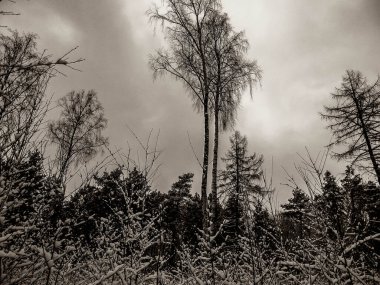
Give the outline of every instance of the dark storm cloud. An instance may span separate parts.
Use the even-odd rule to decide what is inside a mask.
[[[249,137],[249,150],[264,154],[268,170],[273,156],[274,162],[274,177],[278,188],[284,188],[279,184],[285,180],[281,166],[291,168],[298,155],[307,145],[315,154],[330,141],[330,134],[326,131],[318,113],[329,100],[329,95],[339,83],[344,72],[347,68],[359,69],[372,80],[380,71],[380,54],[378,50],[380,43],[380,1],[372,0],[349,1],[259,0],[241,0],[237,1],[222,1],[236,30],[244,30],[251,45],[248,57],[256,59],[264,71],[262,86],[255,89],[253,99],[244,96],[236,128]],[[73,89],[96,89],[103,104],[109,121],[108,133],[112,145],[127,149],[127,139],[134,147],[133,140],[126,127],[127,123],[143,140],[151,128],[160,132],[160,146],[163,151],[161,172],[155,183],[160,190],[165,191],[178,175],[188,171],[195,172],[195,188],[199,189],[200,169],[188,143],[187,131],[198,155],[202,155],[202,118],[193,111],[191,102],[182,85],[167,76],[154,82],[148,66],[148,55],[163,44],[162,37],[154,35],[153,28],[148,22],[145,12],[152,4],[151,0],[138,1],[62,0],[19,1],[13,5],[22,16],[2,18],[0,23],[27,32],[36,32],[39,36],[39,46],[58,56],[78,44],[79,49],[74,56],[84,57],[86,61],[78,66],[83,72],[66,71],[67,77],[56,78],[49,89],[57,99]],[[229,132],[222,136],[221,153],[224,153],[229,144],[228,139]],[[338,172],[343,172],[342,166],[331,163],[329,167]],[[283,201],[289,194],[288,190],[280,193],[279,200]]]

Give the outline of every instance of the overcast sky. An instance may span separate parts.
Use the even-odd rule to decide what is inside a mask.
[[[380,0],[309,0],[224,0],[223,5],[230,18],[235,30],[244,30],[251,45],[247,57],[257,60],[263,71],[262,86],[255,89],[253,99],[246,93],[239,111],[236,129],[248,137],[249,151],[263,154],[266,160],[267,174],[271,175],[271,162],[273,158],[273,176],[280,204],[289,197],[289,189],[280,184],[286,180],[282,166],[292,173],[293,163],[299,161],[296,153],[303,153],[306,145],[314,155],[322,150],[331,138],[318,114],[329,101],[330,93],[340,85],[342,76],[346,69],[360,70],[372,82],[380,71]],[[49,92],[57,99],[72,90],[81,89],[96,89],[105,109],[105,114],[109,121],[107,131],[112,147],[127,149],[127,140],[133,145],[133,139],[126,126],[130,126],[143,140],[151,130],[160,131],[159,147],[163,152],[160,161],[162,165],[154,186],[165,192],[180,174],[187,172],[195,172],[195,189],[200,188],[201,170],[192,152],[188,138],[188,132],[198,157],[202,157],[202,117],[192,109],[192,103],[181,84],[168,77],[153,81],[148,65],[148,55],[163,45],[160,28],[155,31],[144,13],[155,3],[151,0],[64,0],[18,0],[15,4],[2,1],[0,9],[21,12],[20,16],[7,17],[1,16],[0,24],[20,31],[37,33],[39,50],[46,49],[57,57],[76,45],[80,48],[71,56],[86,58],[85,62],[78,65],[82,72],[65,70],[67,77],[59,76],[51,82]],[[344,167],[332,161],[327,166],[337,174],[343,173]],[[223,133],[221,140],[221,154],[227,149],[229,133]]]

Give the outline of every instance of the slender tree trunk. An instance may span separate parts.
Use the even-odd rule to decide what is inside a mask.
[[[209,220],[207,208],[207,195],[208,173],[209,151],[209,87],[206,58],[204,49],[203,34],[203,30],[200,24],[199,19],[197,14],[196,19],[198,34],[199,54],[202,62],[203,84],[204,88],[203,93],[204,128],[204,142],[203,165],[202,173],[201,192],[202,207],[203,221],[203,231],[208,234],[208,228]]]
[[[206,233],[207,231],[208,225],[207,202],[207,189],[208,173],[209,151],[209,128],[208,97],[207,100],[205,98],[204,107],[204,142],[203,165],[202,176],[201,189],[202,211],[203,217],[203,229]]]
[[[217,175],[218,153],[219,127],[219,108],[217,102],[219,103],[218,94],[215,100],[214,120],[215,118],[214,125],[215,123],[214,132],[214,136],[213,157],[212,180],[212,184],[211,217],[211,225],[210,227],[211,235],[215,236],[217,229],[217,206],[218,202],[217,191]],[[215,244],[215,238],[210,243],[211,251],[212,275],[212,285],[216,285],[215,274],[215,264],[214,266],[215,259],[213,251]]]
[[[219,132],[219,115],[220,109],[221,77],[221,62],[220,55],[216,44],[215,42],[214,50],[216,55],[217,63],[217,78],[216,91],[214,101],[214,139],[213,158],[212,181],[212,206],[211,213],[212,211],[211,227],[211,231],[212,235],[216,235],[217,219],[217,210],[218,202],[217,183],[218,162]]]
[[[236,209],[235,222],[235,231],[236,237],[239,232],[239,222],[241,214],[240,211],[239,207],[240,185],[240,170],[239,159],[240,159],[239,155],[239,151],[238,142],[236,138],[236,132],[235,134],[235,152],[236,158],[235,156],[236,162],[236,178],[235,201],[234,201]]]
[[[62,188],[64,197],[66,193],[66,183],[65,178],[68,170],[69,164],[69,162],[73,154],[72,155],[74,143],[74,136],[75,136],[78,125],[77,123],[74,128],[70,137],[69,147],[64,160],[60,167],[58,180],[60,185]]]
[[[218,202],[217,187],[217,182],[218,160],[218,155],[219,133],[219,108],[216,103],[214,114],[214,135],[213,158],[212,181],[212,206],[211,210],[212,214],[211,223],[212,221],[211,227],[211,231],[212,235],[216,235],[217,219],[217,206]],[[219,98],[218,93],[215,101],[218,102]]]

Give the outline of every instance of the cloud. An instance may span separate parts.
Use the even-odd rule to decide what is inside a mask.
[[[246,93],[240,111],[236,128],[248,137],[250,150],[265,154],[267,168],[270,169],[273,156],[276,185],[278,189],[283,189],[280,183],[285,179],[281,167],[292,168],[298,152],[302,152],[307,145],[315,155],[330,141],[330,135],[317,114],[329,100],[331,92],[340,84],[342,75],[347,68],[359,69],[372,80],[380,71],[380,54],[378,50],[380,43],[380,15],[379,0],[337,1],[269,0],[263,1],[253,0],[226,1],[222,3],[236,30],[244,30],[251,46],[247,57],[257,59],[264,72],[262,86],[255,89],[252,101]],[[192,109],[192,102],[181,84],[169,77],[160,78],[154,82],[148,66],[148,55],[164,44],[160,28],[155,31],[145,14],[152,4],[151,0],[78,1],[74,0],[59,1],[42,0],[38,1],[17,1],[17,8],[23,16],[2,18],[1,23],[21,30],[35,32],[40,35],[39,46],[59,56],[72,47],[79,45],[77,56],[87,58],[80,66],[81,72],[65,71],[68,77],[60,77],[53,80],[49,90],[57,98],[74,89],[97,89],[109,121],[108,134],[112,145],[127,148],[127,140],[133,144],[133,140],[127,129],[127,123],[140,137],[145,137],[151,129],[160,130],[160,148],[164,150],[161,160],[163,164],[155,186],[165,192],[180,174],[191,171],[195,173],[195,190],[200,188],[200,168],[192,152],[188,139],[188,132],[196,153],[201,158],[203,140],[202,117]],[[226,132],[221,139],[221,155],[229,146],[228,136],[232,132]],[[336,172],[343,172],[342,165],[333,163],[329,167]],[[288,190],[280,191],[279,200],[284,201],[290,194]]]

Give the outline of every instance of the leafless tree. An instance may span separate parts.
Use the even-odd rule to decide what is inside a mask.
[[[250,94],[252,95],[252,86],[261,79],[261,71],[256,62],[247,60],[244,57],[249,45],[242,32],[237,32],[233,31],[227,14],[215,11],[207,26],[211,35],[212,44],[208,53],[210,69],[212,73],[211,79],[212,109],[214,113],[214,136],[213,157],[212,180],[212,217],[215,219],[218,200],[217,185],[219,135],[220,129],[225,130],[230,126],[234,125],[237,109],[240,103],[241,95],[245,88],[249,86]],[[217,228],[213,227],[216,221],[212,220],[212,232]]]
[[[1,159],[11,161],[16,161],[23,157],[26,152],[28,152],[35,136],[38,132],[48,107],[48,101],[45,97],[45,90],[49,81],[58,71],[57,67],[61,65],[66,65],[70,67],[71,64],[83,60],[70,61],[67,57],[70,52],[56,60],[52,61],[51,56],[38,52],[36,46],[36,35],[32,34],[21,35],[14,31],[9,33],[0,35],[0,155]]]
[[[100,149],[108,143],[107,139],[102,135],[102,131],[106,128],[107,121],[104,116],[103,108],[97,97],[96,93],[93,90],[86,92],[82,90],[77,92],[73,91],[69,93],[64,97],[59,100],[58,104],[62,109],[60,117],[57,121],[49,123],[49,136],[52,142],[58,146],[56,157],[56,161],[58,168],[57,174],[60,182],[64,185],[69,168],[73,163],[77,164],[88,161],[96,155]]]
[[[36,67],[15,71],[15,66],[24,64],[37,59],[46,60],[46,58],[39,56],[36,50],[35,35],[29,35],[21,36],[16,32],[9,36],[1,35],[0,38],[1,43],[0,72],[0,151],[2,159],[11,160],[16,160],[23,156],[32,137],[38,130],[46,110],[46,106],[44,103],[44,96],[47,83],[50,78],[50,73],[43,67]]]
[[[328,128],[331,129],[335,138],[331,145],[348,145],[347,149],[339,153],[335,153],[335,157],[339,159],[353,159],[353,164],[357,163],[367,169],[369,161],[380,184],[380,170],[379,166],[380,152],[380,146],[379,142],[380,134],[380,77],[371,85],[367,83],[367,79],[358,71],[348,70],[343,78],[342,86],[336,89],[332,96],[335,101],[334,106],[325,106],[325,113],[321,114],[323,119],[329,122]]]
[[[204,143],[202,173],[201,191],[203,219],[203,226],[205,230],[207,226],[207,182],[208,178],[209,144],[210,88],[211,80],[207,53],[212,43],[211,35],[207,29],[207,24],[215,11],[220,9],[220,0],[166,0],[164,10],[155,7],[147,12],[151,20],[157,23],[161,23],[166,29],[166,36],[169,46],[169,50],[159,50],[155,55],[150,57],[150,64],[155,76],[166,74],[170,74],[176,79],[181,81],[190,92],[196,109],[203,112],[204,122]]]

